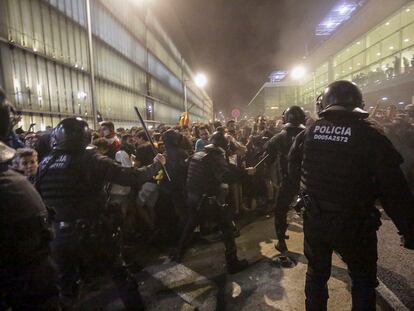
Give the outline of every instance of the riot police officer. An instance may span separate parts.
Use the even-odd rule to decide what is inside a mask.
[[[383,134],[367,121],[368,113],[363,110],[363,100],[361,92],[355,84],[347,81],[337,81],[330,84],[317,102],[318,113],[320,118],[309,128],[297,136],[289,156],[289,174],[296,183],[300,181],[305,203],[304,226],[304,251],[308,261],[305,290],[307,310],[326,310],[328,295],[327,282],[330,276],[332,252],[336,251],[346,263],[352,280],[352,310],[375,310],[375,288],[377,284],[377,239],[376,232],[380,225],[380,213],[375,207],[376,198],[380,200],[385,211],[395,224],[403,238],[403,245],[407,248],[414,249],[414,200],[400,167],[403,160],[391,143]]]
[[[156,156],[152,165],[138,169],[121,167],[113,160],[99,154],[94,150],[86,148],[90,142],[91,136],[87,122],[78,117],[63,119],[52,132],[52,152],[40,164],[36,183],[39,191],[45,202],[56,210],[56,215],[54,226],[56,233],[56,238],[52,245],[53,256],[59,268],[62,299],[65,304],[71,306],[78,294],[78,285],[81,278],[80,271],[85,268],[86,261],[93,255],[90,251],[98,241],[102,238],[97,231],[102,227],[100,221],[105,203],[104,183],[111,182],[124,186],[139,185],[151,179],[161,169],[161,163],[165,164],[165,158],[161,155]],[[113,279],[127,310],[142,310],[144,307],[136,285],[120,256],[115,256],[109,266]],[[96,237],[96,241],[91,241],[90,237]]]
[[[10,307],[14,310],[59,310],[58,300],[59,296],[56,270],[50,258],[49,245],[52,236],[48,219],[48,212],[39,195],[27,179],[23,176],[9,169],[7,162],[13,158],[15,151],[4,143],[9,135],[11,129],[10,116],[12,109],[6,98],[4,91],[0,88],[0,195],[1,199],[0,214],[0,309],[5,310]]]
[[[284,126],[282,131],[274,136],[267,144],[266,151],[269,156],[268,161],[273,164],[277,159],[278,161],[281,177],[279,192],[276,200],[274,216],[276,237],[278,241],[276,247],[283,255],[288,249],[285,240],[286,239],[287,221],[287,212],[292,201],[298,190],[295,186],[290,184],[287,177],[288,173],[288,154],[295,137],[305,128],[304,126],[306,119],[305,113],[301,107],[297,106],[290,106],[283,114],[283,120]]]
[[[228,272],[232,274],[240,271],[248,266],[247,260],[239,260],[237,256],[237,248],[233,232],[231,209],[225,204],[225,189],[226,185],[240,180],[247,174],[254,174],[255,168],[240,169],[229,164],[226,159],[226,150],[228,147],[228,141],[223,131],[217,131],[210,137],[210,144],[206,146],[203,150],[195,153],[190,159],[187,177],[187,204],[189,208],[189,216],[184,230],[181,236],[177,252],[173,259],[180,260],[182,255],[191,235],[200,219],[209,215],[213,214],[222,232],[225,246],[225,256]]]

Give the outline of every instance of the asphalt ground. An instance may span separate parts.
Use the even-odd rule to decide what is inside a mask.
[[[293,218],[288,233],[290,237],[288,243],[291,258],[297,263],[293,268],[283,268],[273,262],[279,253],[274,249],[274,240],[273,217],[262,217],[251,223],[245,223],[237,242],[240,257],[248,259],[250,263],[249,268],[235,275],[227,274],[225,268],[223,243],[196,243],[188,249],[182,263],[171,262],[165,252],[146,246],[146,248],[138,247],[136,257],[145,268],[136,275],[140,285],[140,289],[148,310],[154,311],[221,310],[231,311],[264,310],[304,310],[304,281],[306,270],[306,260],[303,254],[303,237],[301,219]],[[103,275],[96,282],[95,289],[86,290],[77,308],[79,310],[96,311],[100,310],[117,311],[123,310],[123,305],[109,279]],[[328,284],[330,293],[329,310],[342,311],[351,311],[350,283],[345,264],[337,257],[333,256],[332,276]],[[378,306],[377,310],[384,310]]]
[[[378,233],[378,277],[398,298],[408,310],[414,310],[414,250],[408,250],[400,246],[400,238],[394,225],[390,219],[383,213],[382,218],[382,225]]]

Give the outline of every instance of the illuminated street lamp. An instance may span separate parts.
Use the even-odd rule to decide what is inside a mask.
[[[305,67],[302,65],[296,65],[292,70],[290,74],[293,80],[302,80],[307,75],[307,71]],[[313,97],[315,101],[316,99],[316,80],[315,73],[313,70],[312,74],[313,82]]]
[[[292,69],[291,74],[292,79],[296,80],[300,80],[304,78],[306,74],[306,68],[300,64]]]
[[[197,87],[202,88],[206,86],[208,81],[206,75],[203,74],[203,73],[200,73],[196,74],[193,81]],[[188,108],[187,91],[187,83],[192,81],[190,80],[183,79],[184,89],[184,104],[185,112],[188,112]]]
[[[199,87],[201,88],[205,87],[208,81],[207,82],[207,77],[203,74],[202,73],[198,73],[195,77],[194,80],[195,84]]]

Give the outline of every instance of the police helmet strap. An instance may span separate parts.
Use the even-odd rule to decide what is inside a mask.
[[[322,103],[323,93],[322,93],[317,97],[316,102],[316,112],[319,113],[323,110]]]

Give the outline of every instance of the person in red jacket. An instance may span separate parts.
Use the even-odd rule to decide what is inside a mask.
[[[101,128],[100,129],[100,134],[107,142],[109,151],[106,155],[111,158],[115,160],[115,154],[119,151],[121,147],[121,143],[115,132],[114,126],[113,122],[109,121],[105,121],[100,123]]]

